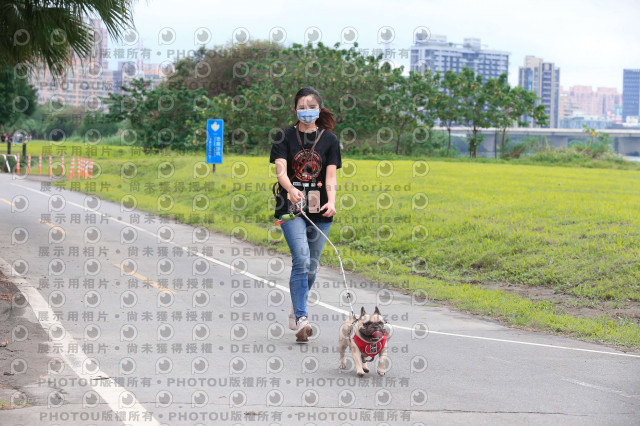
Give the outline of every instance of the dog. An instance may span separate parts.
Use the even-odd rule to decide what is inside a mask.
[[[386,322],[376,305],[373,315],[366,314],[364,307],[362,307],[360,317],[353,316],[344,321],[340,329],[338,344],[340,358],[339,365],[340,370],[346,368],[345,352],[347,347],[350,347],[356,370],[358,376],[363,377],[365,373],[370,372],[366,362],[373,361],[376,355],[379,357],[377,372],[380,376],[384,376],[388,368],[387,361],[387,350],[386,343],[390,337],[385,327]]]

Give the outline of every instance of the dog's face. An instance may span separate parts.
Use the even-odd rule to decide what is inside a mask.
[[[374,341],[382,338],[385,332],[385,326],[386,322],[383,317],[378,308],[376,307],[373,314],[366,314],[364,307],[362,307],[360,316],[356,325],[356,329],[361,338],[370,341]]]

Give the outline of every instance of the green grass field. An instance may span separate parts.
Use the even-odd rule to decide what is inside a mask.
[[[329,236],[338,246],[347,268],[386,285],[413,290],[424,289],[431,300],[445,301],[455,308],[497,318],[511,325],[568,334],[580,338],[640,349],[640,328],[637,315],[640,299],[640,170],[628,170],[552,167],[464,161],[352,160],[343,155],[343,169],[339,170],[337,212]],[[224,164],[205,177],[194,177],[194,172],[210,170],[202,155],[131,155],[128,147],[112,147],[106,155],[98,145],[95,155],[85,155],[96,159],[99,176],[91,181],[75,181],[74,188],[118,202],[127,194],[135,196],[138,208],[174,217],[178,214],[182,222],[199,224],[289,253],[275,220],[270,189],[276,179],[267,157],[225,156]],[[170,163],[175,170],[171,177],[162,177],[160,163]],[[334,250],[324,250],[323,261],[337,266]],[[597,314],[586,317],[576,312],[580,307],[595,307]],[[130,179],[121,175],[134,169],[126,162],[134,163],[138,173]],[[539,290],[544,290],[542,300],[530,299]],[[170,210],[162,210],[169,198],[174,202]],[[69,186],[65,179],[56,185]],[[37,152],[37,143],[29,148]],[[208,204],[202,211],[196,206]]]

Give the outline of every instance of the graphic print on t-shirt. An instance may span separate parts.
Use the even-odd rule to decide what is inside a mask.
[[[320,207],[328,203],[328,196],[325,183],[326,179],[326,170],[329,165],[335,165],[337,170],[342,167],[340,145],[335,133],[326,131],[320,136],[318,132],[302,133],[293,126],[290,126],[274,137],[269,160],[273,165],[280,158],[286,160],[287,175],[294,187],[304,192],[318,189],[320,193]],[[277,193],[274,217],[279,220],[283,214],[290,213],[291,203],[285,190]],[[326,217],[321,213],[307,213],[310,220],[317,222],[331,222],[334,217]],[[316,154],[311,157],[311,164],[307,164],[308,169],[301,167],[310,149],[316,141],[318,142],[314,148]],[[308,151],[298,152],[304,147]]]
[[[320,155],[315,150],[312,152],[308,149],[301,150],[295,155],[292,167],[296,178],[300,181],[307,182],[318,177],[322,168],[322,161]]]

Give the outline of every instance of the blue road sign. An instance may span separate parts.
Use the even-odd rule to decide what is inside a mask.
[[[211,164],[222,164],[223,152],[223,135],[224,119],[208,119],[207,122],[206,157],[206,163]]]

